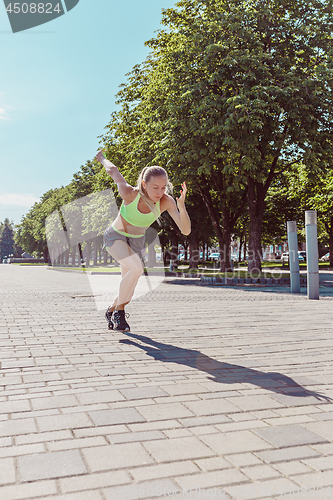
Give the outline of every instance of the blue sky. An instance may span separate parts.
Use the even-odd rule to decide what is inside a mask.
[[[143,43],[154,36],[154,31],[159,30],[162,8],[174,7],[175,1],[165,0],[80,0],[76,7],[61,17],[38,27],[13,34],[3,2],[0,2],[0,60],[1,68],[0,91],[0,222],[7,217],[17,224],[32,205],[46,191],[69,183],[73,174],[88,160],[93,158],[98,148],[98,136],[104,133],[104,128],[109,121],[111,112],[116,109],[115,96],[121,83],[126,81],[125,75],[134,65],[143,61],[148,53],[148,48]]]

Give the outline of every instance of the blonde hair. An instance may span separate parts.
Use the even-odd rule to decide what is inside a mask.
[[[156,217],[158,222],[160,222],[159,217],[160,215],[156,207],[156,206],[148,196],[145,189],[143,185],[143,181],[148,184],[152,177],[158,177],[165,176],[167,180],[166,193],[172,194],[173,190],[173,184],[169,181],[167,173],[163,167],[157,166],[151,166],[149,167],[145,167],[141,172],[138,178],[137,183],[137,188],[141,196]]]

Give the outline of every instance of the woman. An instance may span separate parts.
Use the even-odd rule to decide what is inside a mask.
[[[107,310],[105,314],[109,329],[120,331],[129,331],[130,327],[126,321],[124,308],[130,302],[139,279],[143,271],[142,254],[145,242],[145,231],[164,211],[168,212],[184,235],[188,235],[191,230],[191,223],[185,207],[185,198],[187,190],[185,181],[182,185],[181,195],[177,200],[177,206],[174,199],[166,192],[172,188],[165,170],[158,166],[145,167],[140,174],[137,182],[137,186],[133,187],[128,184],[115,165],[105,158],[101,150],[95,157],[105,167],[106,171],[116,183],[119,193],[123,200],[120,210],[113,224],[107,228],[104,234],[104,246],[112,257],[120,264],[122,277],[118,294],[113,303]]]

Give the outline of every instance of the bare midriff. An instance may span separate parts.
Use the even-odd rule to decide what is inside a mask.
[[[118,213],[117,217],[114,222],[113,225],[114,228],[120,231],[135,235],[144,235],[147,228],[134,226],[129,223],[122,217],[120,213]]]

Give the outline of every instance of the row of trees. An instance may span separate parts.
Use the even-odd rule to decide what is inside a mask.
[[[25,250],[34,255],[44,257],[45,261],[53,261],[55,250],[58,264],[80,263],[81,259],[88,263],[92,253],[94,264],[101,262],[107,263],[109,258],[106,252],[102,253],[102,233],[109,223],[113,221],[121,202],[116,186],[100,164],[93,160],[82,166],[79,172],[74,174],[71,182],[66,186],[46,192],[24,217],[16,229],[15,239]],[[155,222],[155,227],[158,231],[161,245],[163,250],[170,247],[170,252],[177,253],[178,242],[182,242],[187,247],[191,246],[192,261],[193,268],[198,260],[198,252],[193,251],[199,247],[199,243],[212,245],[214,241],[214,231],[206,226],[209,221],[207,214],[201,211],[197,205],[198,201],[193,198],[189,211],[196,215],[199,222],[190,239],[180,239],[180,233],[177,227],[169,216],[165,216],[160,226]],[[72,241],[78,241],[78,245],[69,246]],[[99,195],[94,199],[89,197],[93,194]],[[111,196],[106,190],[111,191]]]
[[[57,229],[60,234],[59,240],[59,244],[63,244],[61,236],[67,233],[66,227],[61,209],[70,203],[74,202],[96,191],[99,191],[99,177],[101,170],[101,166],[94,161],[89,161],[82,167],[79,172],[74,174],[71,182],[66,186],[50,190],[43,194],[39,202],[36,202],[17,227],[15,239],[25,250],[34,255],[44,257],[45,261],[50,262],[50,257],[47,238],[47,226],[46,222],[48,217],[52,219],[52,216],[58,215],[61,227]],[[83,257],[81,245],[79,241],[79,245],[75,245],[71,249],[65,244],[58,254],[62,263],[68,263],[70,253],[74,264],[77,259],[80,262]],[[95,241],[89,241],[89,248],[94,250],[96,256],[98,250],[101,246],[101,238],[95,238]],[[81,231],[83,240],[85,239],[85,230]]]
[[[199,242],[208,242],[215,237],[221,250],[221,270],[226,270],[230,265],[230,243],[233,235],[243,237],[248,231],[249,269],[260,268],[262,243],[278,241],[286,234],[286,220],[296,220],[303,223],[305,209],[317,209],[320,217],[320,236],[329,241],[332,263],[333,245],[333,211],[332,207],[333,159],[332,137],[333,27],[331,0],[259,0],[252,2],[244,0],[180,0],[174,8],[163,10],[162,28],[155,38],[147,42],[151,52],[143,63],[134,67],[117,95],[119,111],[113,112],[105,134],[100,138],[107,155],[120,169],[129,182],[134,184],[143,166],[157,164],[165,166],[177,190],[183,180],[187,181],[189,192],[187,207],[192,221],[192,231],[188,239],[192,258],[190,264],[194,268]],[[47,215],[66,203],[92,192],[115,187],[111,179],[95,161],[90,161],[74,176],[71,185],[47,192],[22,221],[18,229],[17,241],[28,250],[46,253],[44,224]],[[177,244],[181,236],[171,220],[167,216],[160,230],[162,245]]]
[[[296,220],[299,228],[299,241],[305,241],[304,212],[307,209],[316,209],[319,215],[318,226],[319,240],[321,244],[328,244],[332,255],[333,251],[333,172],[328,170],[324,173],[309,176],[304,165],[295,165],[291,171],[283,174],[272,185],[268,191],[262,229],[262,246],[286,240],[286,220]],[[111,186],[117,192],[111,179],[100,166],[93,161],[81,167],[80,173],[74,174],[73,179],[69,185],[46,192],[22,220],[16,231],[14,245],[14,226],[7,218],[0,228],[0,238],[1,258],[13,254],[18,257],[22,254],[22,247],[31,254],[49,259],[48,247],[46,237],[45,222],[48,217],[73,201],[78,200],[91,193],[97,193]],[[190,189],[188,200],[188,210],[194,223],[191,235],[187,237],[182,236],[170,217],[164,216],[161,227],[155,226],[159,232],[160,241],[164,249],[171,247],[177,248],[179,243],[183,244],[191,260],[191,267],[195,267],[199,256],[199,246],[212,246],[218,242],[206,208],[202,203],[201,197]],[[101,255],[102,239],[98,236],[82,245],[82,249],[76,246],[62,255],[61,264],[68,264],[70,254],[73,263],[81,258],[80,249],[86,262],[93,251],[94,264],[102,260],[106,262],[106,254]],[[248,214],[245,207],[235,226],[233,237],[239,238],[241,246],[247,246],[248,236]],[[83,229],[81,241],[85,241],[85,233]],[[118,196],[118,207],[121,200]]]

